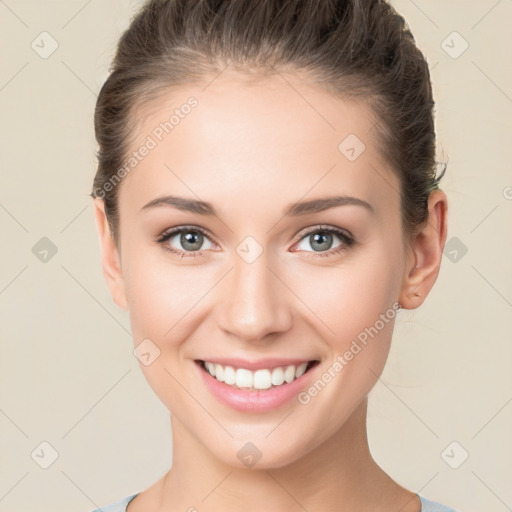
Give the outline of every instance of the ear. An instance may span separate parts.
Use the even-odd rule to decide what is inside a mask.
[[[120,255],[112,237],[105,212],[104,203],[102,199],[96,198],[94,201],[94,211],[101,249],[101,256],[103,272],[113,300],[118,306],[125,310],[128,310],[121,265]]]
[[[447,234],[447,196],[440,190],[435,190],[430,193],[428,201],[428,217],[420,229],[414,236],[407,261],[399,302],[404,309],[415,309],[422,304],[436,281],[440,267]]]

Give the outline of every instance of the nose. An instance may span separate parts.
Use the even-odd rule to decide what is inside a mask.
[[[271,335],[285,332],[291,328],[292,322],[292,313],[289,302],[291,294],[281,280],[276,277],[276,270],[268,268],[268,260],[265,252],[250,264],[235,254],[234,267],[226,277],[219,299],[218,323],[223,330],[239,339],[254,343],[267,343]]]

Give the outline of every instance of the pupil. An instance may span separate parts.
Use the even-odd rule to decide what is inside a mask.
[[[328,233],[321,234],[317,233],[309,237],[313,240],[311,244],[312,247],[315,251],[328,250],[332,244],[332,234]],[[317,244],[320,246],[317,248]]]
[[[186,250],[190,250],[192,251],[197,250],[201,247],[202,243],[202,234],[197,232],[188,232],[181,235],[181,239],[180,241],[182,245]]]

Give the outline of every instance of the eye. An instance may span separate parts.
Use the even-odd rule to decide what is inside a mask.
[[[292,252],[300,251],[317,254],[314,256],[327,256],[346,250],[355,243],[355,239],[348,233],[341,229],[328,226],[316,226],[303,233],[301,239],[295,246]],[[210,239],[208,234],[201,228],[192,226],[183,226],[178,228],[174,228],[166,231],[158,237],[156,241],[166,250],[182,257],[194,257],[202,255],[203,250],[212,249],[215,245]]]
[[[326,226],[318,226],[309,230],[303,234],[300,242],[296,246],[300,251],[311,252],[316,252],[320,256],[325,256],[340,252],[347,249],[355,243],[354,238],[346,232],[337,228]],[[308,245],[311,250],[308,250]]]
[[[195,257],[198,252],[200,255],[202,250],[211,249],[214,245],[209,239],[207,234],[201,228],[195,227],[180,227],[164,232],[156,241],[163,246],[163,248],[171,252],[179,254],[183,257],[191,256]]]

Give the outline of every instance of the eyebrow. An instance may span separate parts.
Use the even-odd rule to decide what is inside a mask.
[[[333,196],[328,197],[299,202],[289,205],[284,211],[283,216],[298,216],[317,213],[336,207],[348,205],[353,205],[363,207],[373,213],[375,212],[372,206],[367,202],[361,199],[350,196]],[[169,195],[156,198],[141,208],[141,211],[146,211],[154,208],[167,206],[174,207],[182,211],[193,213],[206,216],[218,216],[216,210],[210,203],[198,200]]]

